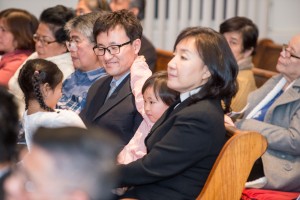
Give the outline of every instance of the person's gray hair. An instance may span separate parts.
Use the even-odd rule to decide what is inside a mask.
[[[55,175],[61,179],[56,181],[58,182],[56,190],[64,192],[75,190],[84,191],[91,199],[104,200],[108,199],[111,195],[111,189],[116,185],[117,175],[116,155],[120,147],[120,142],[108,132],[101,129],[92,128],[88,130],[74,127],[65,127],[63,128],[39,128],[33,138],[34,145],[44,150],[54,159]]]
[[[93,35],[93,27],[96,20],[101,16],[106,14],[108,12],[106,11],[103,11],[99,12],[93,12],[86,14],[78,16],[69,21],[64,27],[68,34],[69,35],[72,30],[75,30],[79,32],[85,36],[87,38],[88,38],[91,43],[95,44],[95,41]]]

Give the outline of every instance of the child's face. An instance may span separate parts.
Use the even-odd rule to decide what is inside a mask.
[[[145,91],[143,95],[144,101],[144,106],[145,112],[149,118],[151,122],[155,123],[162,115],[169,106],[164,103],[160,98],[157,99],[154,92],[153,87],[148,87]]]
[[[62,94],[62,82],[60,83],[56,86],[54,90],[50,89],[50,91],[49,91],[47,96],[44,100],[47,106],[49,106],[51,108],[55,109],[57,103],[60,98],[61,98]]]

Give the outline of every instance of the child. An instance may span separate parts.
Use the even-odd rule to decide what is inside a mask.
[[[24,65],[21,70],[18,78],[18,82],[22,91],[24,95],[25,101],[25,112],[23,116],[23,125],[25,132],[25,137],[28,148],[30,151],[32,137],[37,128],[41,126],[48,127],[54,127],[73,126],[86,128],[84,124],[78,115],[72,111],[54,109],[56,105],[62,94],[61,91],[62,86],[63,74],[57,66],[53,62],[42,59],[34,59],[32,60],[28,60]]]
[[[179,93],[167,87],[167,71],[160,71],[162,72],[157,72],[147,79],[142,88],[142,92],[144,100],[144,111],[145,112],[141,113],[144,119],[133,137],[120,153],[118,156],[118,162],[121,164],[127,164],[138,159],[142,157],[146,154],[146,148],[144,142],[145,139],[153,125],[162,115],[168,107],[176,101],[179,96]],[[130,71],[133,72],[133,70]]]

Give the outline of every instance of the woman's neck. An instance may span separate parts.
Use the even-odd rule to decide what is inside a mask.
[[[283,87],[283,91],[287,90],[290,86],[290,84],[292,84],[295,80],[285,76],[284,77],[286,80],[286,82],[284,86]]]
[[[29,115],[33,114],[37,112],[48,112],[46,111],[42,108],[41,107],[38,101],[36,100],[30,100],[28,104],[27,116],[28,115]]]

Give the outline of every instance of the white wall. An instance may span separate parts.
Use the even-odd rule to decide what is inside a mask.
[[[38,18],[40,14],[44,9],[60,4],[65,5],[65,6],[75,8],[76,5],[78,0],[0,0],[0,10],[13,7],[17,8],[21,8],[27,10],[33,14]]]
[[[269,17],[268,36],[269,37],[275,40],[276,42],[281,43],[287,43],[291,37],[292,36],[296,34],[300,34],[300,0],[271,0],[269,13]]]

